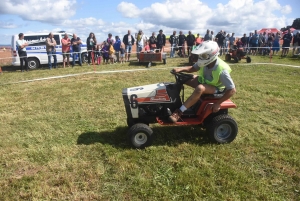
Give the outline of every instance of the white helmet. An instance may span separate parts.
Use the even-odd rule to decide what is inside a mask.
[[[198,55],[198,59],[197,64],[200,68],[200,66],[205,66],[211,63],[216,60],[219,54],[219,47],[217,43],[213,41],[204,41],[193,50],[192,53]]]

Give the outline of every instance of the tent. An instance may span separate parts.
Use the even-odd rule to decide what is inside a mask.
[[[274,34],[278,32],[279,32],[281,31],[276,28],[262,28],[262,29],[257,32],[260,33],[265,33],[263,32],[270,33],[274,33]]]
[[[292,34],[296,29],[292,27],[291,26],[290,30]],[[282,33],[285,34],[289,31],[287,30]]]

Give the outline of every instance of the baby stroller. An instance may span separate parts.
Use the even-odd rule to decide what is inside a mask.
[[[242,59],[246,59],[247,63],[250,63],[251,62],[251,58],[248,56],[246,56],[246,53],[242,47],[241,48],[237,48],[236,44],[235,46],[234,44],[233,48],[230,49],[228,54],[225,55],[225,59],[226,61],[230,61],[232,57],[236,63]]]

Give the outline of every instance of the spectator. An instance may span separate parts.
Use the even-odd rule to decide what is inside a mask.
[[[51,56],[53,56],[54,62],[54,68],[57,68],[57,63],[56,50],[56,46],[57,44],[55,39],[54,38],[53,33],[52,35],[51,31],[46,39],[46,49],[48,57],[48,65],[50,70],[52,69]]]
[[[120,62],[122,63],[126,62],[124,61],[125,55],[125,49],[124,49],[122,44],[121,43],[120,52]]]
[[[275,55],[277,55],[279,50],[280,50],[280,42],[279,44],[280,38],[281,40],[280,34],[281,33],[277,32],[274,38],[273,43],[273,48],[272,49]]]
[[[24,62],[26,71],[28,71],[28,64],[26,48],[28,45],[28,44],[24,39],[24,34],[22,33],[19,34],[19,38],[16,42],[19,58],[20,60],[21,72],[24,72],[23,67],[23,62]]]
[[[191,32],[190,30],[188,33],[188,36],[186,37],[187,45],[187,55],[190,56],[190,53],[194,44],[195,44],[195,37]]]
[[[128,61],[129,62],[131,50],[132,50],[132,45],[133,45],[135,41],[133,35],[132,37],[131,32],[132,31],[128,30],[128,34],[124,35],[123,40],[124,45],[125,43],[125,51],[126,49],[125,57],[125,61]]]
[[[64,69],[67,61],[68,68],[69,66],[70,51],[71,41],[69,37],[68,39],[68,35],[66,32],[64,35],[64,38],[61,39],[62,47],[63,63],[63,67]]]
[[[292,35],[290,31],[290,29],[287,30],[289,31],[285,34],[284,34],[283,38],[282,53],[281,57],[287,56],[288,52],[289,52],[290,44],[292,40]]]
[[[229,41],[230,49],[234,49],[233,48],[235,42],[235,39],[234,34],[236,33],[232,33],[231,37],[229,37]]]
[[[249,53],[251,51],[252,43],[252,39],[253,33],[250,32],[249,34],[247,44],[249,45],[247,45]]]
[[[215,41],[215,36],[213,31],[211,31],[211,40],[214,41]]]
[[[102,47],[101,51],[103,56],[103,63],[108,64],[109,56],[109,44],[105,41],[103,41]]]
[[[71,38],[72,50],[72,67],[76,66],[75,65],[76,56],[77,56],[79,61],[79,65],[82,66],[81,48],[81,46],[82,42],[80,38],[74,33],[73,36],[72,40]]]
[[[221,30],[216,36],[218,45],[220,49],[220,55],[221,57],[224,50],[223,49],[225,37],[223,33],[223,30]]]
[[[101,63],[102,58],[101,45],[97,45],[96,51],[95,52],[95,56],[97,60],[97,65],[100,65]]]
[[[111,33],[108,34],[107,42],[108,44],[112,43],[113,46],[115,42],[115,40],[113,38]]]
[[[148,41],[146,41],[144,49],[144,53],[145,52],[149,53],[150,51],[150,47]]]
[[[146,40],[146,38],[142,31],[143,30],[139,30],[138,34],[136,36],[136,45],[137,57],[139,61],[139,53],[143,50]]]
[[[185,43],[186,39],[186,37],[181,30],[179,33],[178,39],[178,43],[179,51],[178,53],[180,57],[184,57],[185,56],[184,54],[183,47]]]
[[[163,33],[163,30],[159,30],[159,34],[157,36],[157,50],[158,48],[161,52],[162,51],[165,45],[166,41],[166,37]]]
[[[121,45],[121,41],[119,37],[120,36],[115,36],[115,43],[113,45],[115,51],[116,61],[117,62],[121,62],[119,61],[120,51]]]
[[[108,43],[109,45],[109,54],[110,64],[114,64],[115,56],[115,50],[114,50],[112,42]]]
[[[237,38],[236,46],[239,50],[239,48],[243,48],[243,44],[240,38]]]
[[[292,54],[293,56],[296,55],[297,54],[298,56],[299,47],[298,49],[299,44],[298,43],[300,36],[299,32],[296,33],[298,34],[293,35],[293,50]],[[296,54],[295,53],[296,50]]]
[[[272,56],[272,50],[273,42],[274,38],[271,33],[268,33],[268,36],[266,42],[266,46],[269,48],[267,50],[269,51],[269,55]]]
[[[197,46],[202,43],[202,39],[200,38],[200,34],[198,32],[196,39],[195,38],[196,42],[196,46]]]
[[[204,41],[212,40],[212,35],[210,34],[210,30],[208,29],[207,28],[207,32],[204,37]]]
[[[257,30],[254,31],[256,32],[252,35],[251,40],[251,47],[252,55],[256,55],[257,53],[258,43],[259,39],[259,35],[257,34]]]
[[[244,33],[242,38],[241,39],[241,43],[242,41],[244,51],[246,51],[247,40],[246,33]]]
[[[173,34],[170,36],[169,41],[171,45],[171,47],[170,58],[174,58],[175,57],[175,53],[176,49],[178,46],[178,36],[176,36],[176,31],[173,31]]]
[[[224,49],[226,53],[227,55],[228,53],[229,43],[229,39],[230,35],[228,34],[227,34],[224,40],[225,42],[224,41],[225,45]]]
[[[151,51],[155,51],[156,47],[157,41],[155,34],[155,31],[154,33],[153,31],[152,36],[150,36],[149,41],[150,49]]]
[[[265,36],[261,33],[260,32],[259,37],[258,45],[259,49],[258,51],[261,55],[263,51],[264,53],[265,41],[266,43]]]
[[[93,32],[92,31],[89,35],[89,37],[88,37],[86,42],[87,46],[88,56],[88,65],[90,65],[91,61],[91,58],[94,59],[94,55],[94,51],[97,45],[97,41],[95,36]],[[94,63],[94,61],[93,59],[92,63]]]

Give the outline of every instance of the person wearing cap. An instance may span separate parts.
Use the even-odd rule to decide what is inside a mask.
[[[159,30],[159,34],[157,36],[157,50],[158,48],[161,52],[162,50],[165,45],[166,41],[166,37],[163,33],[163,30]]]
[[[28,64],[26,48],[28,45],[28,44],[24,39],[24,34],[22,33],[19,34],[19,38],[16,42],[18,51],[19,59],[20,57],[20,62],[21,72],[24,72],[23,67],[23,63],[25,63],[25,68],[27,72],[28,70]]]
[[[172,69],[176,73],[184,72],[191,73],[199,71],[199,76],[194,75],[192,79],[188,80],[185,84],[189,86],[194,88],[194,92],[192,94],[183,104],[180,108],[175,110],[169,117],[169,120],[174,123],[180,120],[182,115],[185,111],[196,103],[200,98],[202,94],[206,94],[225,93],[218,101],[211,105],[211,110],[215,113],[220,110],[220,105],[236,93],[235,85],[230,75],[231,69],[228,64],[218,57],[219,53],[219,47],[217,43],[213,41],[205,41],[195,48],[192,52],[192,54],[197,54],[199,58],[197,62],[192,66]]]

